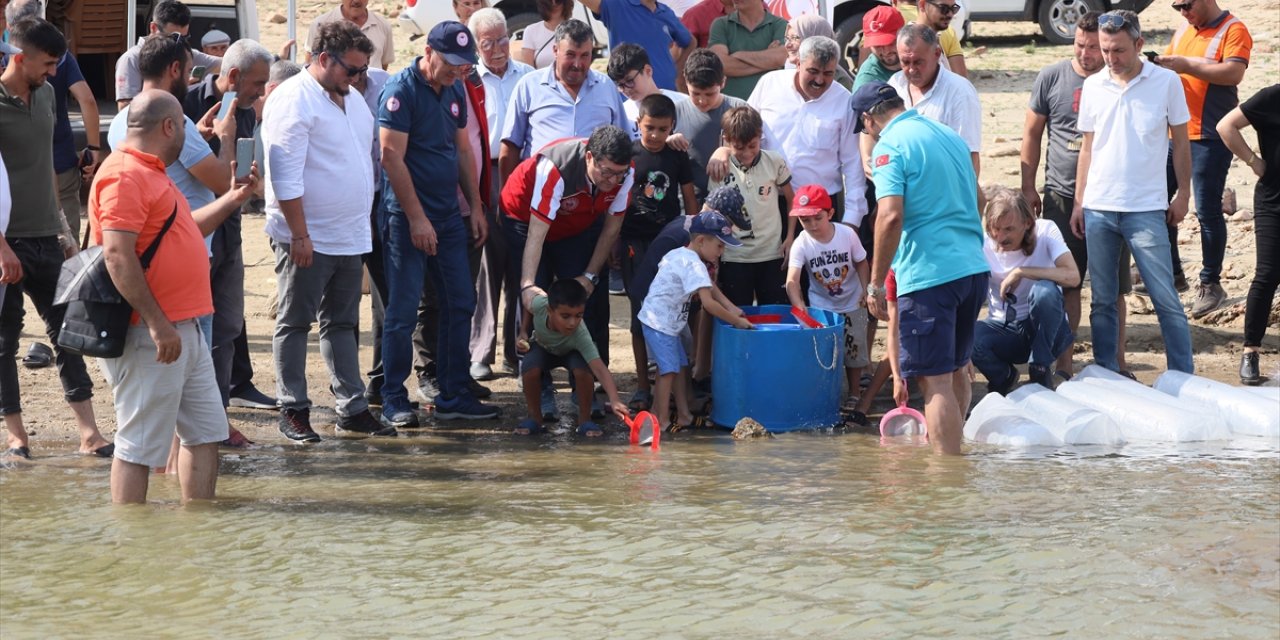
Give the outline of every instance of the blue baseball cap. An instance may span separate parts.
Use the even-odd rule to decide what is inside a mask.
[[[730,220],[739,230],[751,230],[751,222],[744,212],[744,199],[737,187],[727,185],[716,188],[709,193],[705,201],[706,208],[720,213]]]
[[[873,81],[860,86],[851,96],[850,105],[855,115],[855,125],[854,134],[863,131],[862,115],[874,107],[888,100],[900,97],[895,89],[886,83],[878,81]]]
[[[730,224],[726,217],[717,211],[709,210],[700,213],[694,218],[689,227],[690,234],[713,235],[729,246],[742,246],[742,242],[733,236]]]
[[[429,33],[427,43],[431,50],[443,56],[447,63],[457,66],[478,64],[478,60],[473,36],[467,27],[458,21],[445,21],[436,25]]]

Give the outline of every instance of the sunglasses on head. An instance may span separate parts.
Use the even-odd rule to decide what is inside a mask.
[[[175,32],[167,34],[166,38],[167,37],[178,43],[188,45],[190,41],[188,34],[183,34],[179,32]]]
[[[961,7],[959,3],[951,4],[949,5],[931,1],[927,2],[937,9],[942,15],[952,15],[959,11]]]
[[[1122,29],[1126,27],[1128,23],[1126,16],[1116,12],[1109,12],[1098,17],[1098,23],[1100,27],[1114,29]]]

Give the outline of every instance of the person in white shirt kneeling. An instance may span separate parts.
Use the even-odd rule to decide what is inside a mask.
[[[995,187],[987,191],[987,203],[983,213],[985,234],[984,254],[991,271],[988,289],[988,316],[976,325],[972,362],[987,379],[989,392],[1007,394],[1016,384],[1020,375],[1014,365],[1028,363],[1030,381],[1053,389],[1053,364],[1058,357],[1072,347],[1073,339],[1065,313],[1062,288],[1079,286],[1080,274],[1057,226],[1051,221],[1037,219],[1021,192],[1010,188]]]

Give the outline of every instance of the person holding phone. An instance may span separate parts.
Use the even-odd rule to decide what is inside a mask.
[[[215,309],[210,335],[214,367],[224,405],[274,410],[275,400],[258,390],[253,382],[254,371],[248,353],[244,317],[244,268],[241,231],[241,216],[238,208],[215,231],[210,240],[211,251],[210,274]],[[237,159],[236,178],[248,175],[253,159],[253,134],[258,120],[253,105],[265,92],[273,56],[264,46],[250,39],[240,39],[228,47],[223,58],[222,73],[207,75],[202,82],[188,89],[182,102],[185,115],[212,128],[212,123],[233,119],[235,126],[230,149],[223,150],[224,141],[216,137],[206,138],[208,147],[220,157]]]

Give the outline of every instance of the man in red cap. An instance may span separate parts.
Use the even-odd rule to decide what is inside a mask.
[[[905,22],[898,10],[890,6],[881,5],[864,14],[862,22],[863,30],[863,44],[872,52],[859,67],[853,86],[853,90],[870,81],[887,82],[892,75],[902,68],[896,48],[896,35]]]

